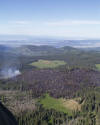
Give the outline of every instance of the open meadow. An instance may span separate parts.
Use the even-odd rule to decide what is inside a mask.
[[[68,64],[64,61],[56,60],[51,61],[49,60],[39,60],[36,62],[34,62],[29,65],[31,65],[41,69],[48,68],[54,68]]]

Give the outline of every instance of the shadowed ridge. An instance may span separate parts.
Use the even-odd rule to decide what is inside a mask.
[[[10,111],[6,108],[0,103],[0,125],[18,125],[16,119],[15,118]]]

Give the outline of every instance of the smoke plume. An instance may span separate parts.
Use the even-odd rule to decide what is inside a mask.
[[[0,77],[2,79],[6,79],[16,77],[16,76],[21,74],[21,72],[17,69],[11,68],[7,68],[9,69],[5,69],[1,70]]]

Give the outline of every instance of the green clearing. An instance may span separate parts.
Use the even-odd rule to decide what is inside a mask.
[[[100,71],[100,64],[97,64],[95,65],[98,70]]]
[[[74,99],[73,102],[71,98],[71,100],[67,100],[60,98],[61,99],[56,99],[52,97],[51,97],[47,94],[46,93],[45,97],[41,97],[39,100],[39,103],[43,105],[44,108],[49,109],[54,109],[60,112],[63,112],[68,114],[71,115],[73,110],[75,110],[78,105],[79,107],[79,105]],[[73,105],[76,105],[76,107],[74,106],[76,108],[72,109]]]
[[[66,65],[66,62],[65,61],[53,60],[55,61],[43,60],[39,60],[36,62],[34,62],[29,65],[31,65],[41,69],[44,68],[55,68],[61,66]]]

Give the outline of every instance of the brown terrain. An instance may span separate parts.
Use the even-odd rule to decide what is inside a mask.
[[[64,97],[69,98],[73,96],[77,90],[79,90],[89,86],[94,87],[94,86],[98,86],[100,85],[99,80],[100,82],[100,72],[89,69],[75,69],[63,71],[61,71],[53,69],[37,69],[33,70],[26,72],[19,76],[15,79],[13,80],[18,84],[22,83],[22,89],[27,90],[32,90],[34,96],[38,97],[38,96],[42,95],[42,94],[47,92],[54,97]]]

